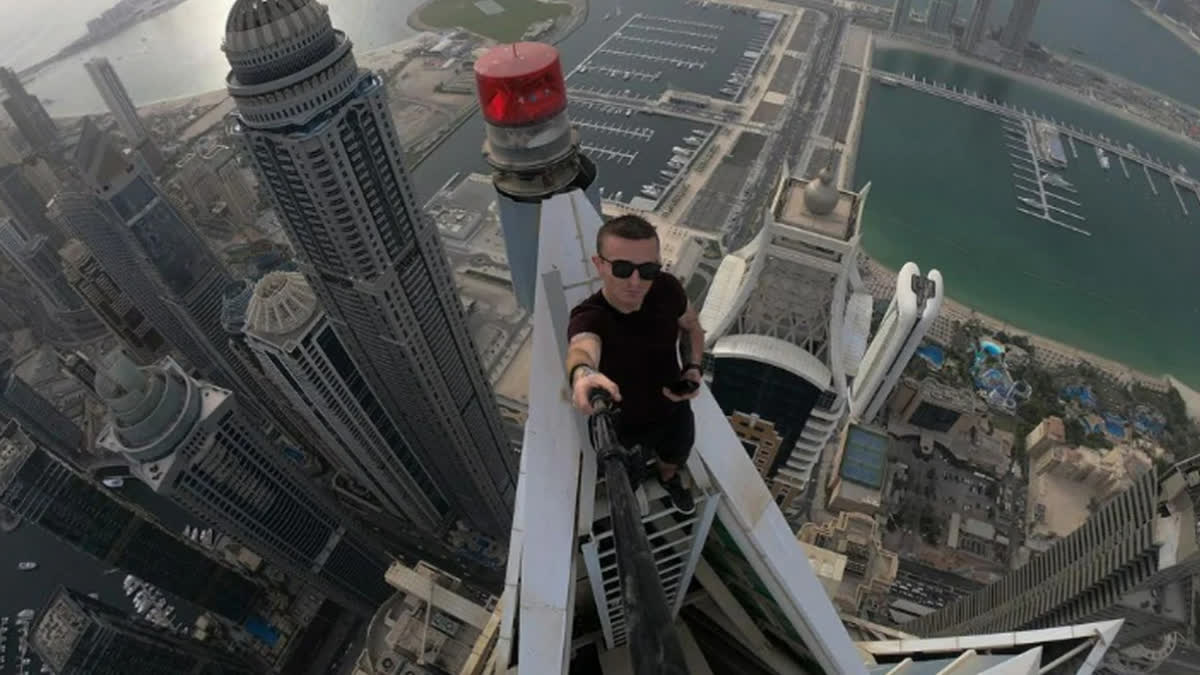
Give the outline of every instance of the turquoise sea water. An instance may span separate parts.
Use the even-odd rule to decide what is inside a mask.
[[[1093,148],[1082,145],[1064,174],[1079,190],[1080,211],[1094,236],[1086,238],[1018,213],[1001,120],[992,114],[900,87],[872,86],[856,169],[857,183],[873,182],[864,220],[864,245],[869,253],[893,268],[911,259],[926,269],[937,266],[945,275],[948,293],[955,299],[1029,330],[1123,362],[1152,374],[1171,373],[1194,386],[1200,384],[1200,267],[1200,201],[1192,192],[1183,196],[1191,214],[1185,217],[1167,179],[1152,173],[1159,196],[1154,196],[1140,168],[1127,181],[1114,157],[1110,172],[1099,167]],[[902,50],[880,50],[875,57],[875,67],[918,74],[977,90],[1135,145],[1174,164],[1183,163],[1195,175],[1200,168],[1200,149],[1036,87],[946,60]]]

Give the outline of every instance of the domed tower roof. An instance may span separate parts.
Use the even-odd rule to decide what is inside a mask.
[[[246,311],[246,331],[262,338],[285,337],[304,327],[319,309],[316,297],[302,274],[295,272],[272,272],[261,279],[256,286]]]
[[[809,182],[804,190],[804,201],[806,209],[813,215],[827,215],[833,212],[839,202],[840,194],[837,188],[833,184],[832,173],[828,167],[821,170],[817,177]]]
[[[325,5],[315,0],[237,0],[228,15],[223,48],[231,65],[233,79],[240,85],[256,85],[288,77],[320,61],[337,48],[337,39]]]
[[[300,11],[311,5],[316,4],[314,0],[237,0],[228,15],[226,27],[226,33],[248,31],[264,27],[278,20]]]

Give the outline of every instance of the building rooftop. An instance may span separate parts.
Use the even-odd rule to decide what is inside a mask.
[[[246,331],[264,339],[288,337],[302,330],[319,311],[317,299],[303,275],[297,272],[273,272],[263,277],[256,285],[246,310]]]
[[[857,425],[850,425],[845,436],[845,449],[841,466],[839,470],[842,477],[847,480],[877,490],[882,488],[888,443],[888,435]]]
[[[944,384],[931,378],[927,378],[921,382],[919,394],[922,400],[941,407],[963,413],[974,412],[976,404],[976,398],[973,391]]]
[[[828,212],[822,213],[826,208],[824,190],[810,189],[810,185],[818,182],[820,178],[808,180],[786,177],[780,187],[773,210],[775,220],[781,224],[795,227],[846,242],[856,234],[858,194],[828,186],[829,190],[836,190],[837,198],[835,202],[831,199],[832,207]]]

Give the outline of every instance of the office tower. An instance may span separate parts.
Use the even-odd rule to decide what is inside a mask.
[[[59,131],[40,101],[26,91],[17,74],[10,68],[0,66],[0,85],[8,96],[2,104],[15,125],[30,147],[37,152],[43,152],[51,149],[59,142]]]
[[[953,22],[958,10],[958,0],[931,0],[928,11],[927,28],[933,31],[941,33],[950,33],[952,28]]]
[[[169,357],[150,367],[140,368],[117,350],[102,359],[96,389],[109,408],[110,419],[97,442],[102,448],[122,454],[130,463],[133,475],[212,526],[240,541],[271,563],[354,613],[368,616],[390,595],[384,576],[389,557],[340,513],[299,471],[280,448],[259,432],[260,422],[248,416],[233,393],[189,376]]]
[[[807,485],[826,445],[843,428],[850,391],[849,382],[866,347],[872,299],[858,274],[859,219],[867,194],[837,190],[828,169],[812,180],[794,179],[784,170],[767,223],[747,246],[726,256],[716,274],[699,318],[706,331],[706,349],[713,358],[713,393],[725,414],[756,414],[773,424],[782,441],[768,476],[801,492]],[[793,500],[788,517],[798,518],[803,504]]]
[[[79,294],[95,314],[124,345],[127,352],[142,364],[148,364],[165,355],[168,347],[162,335],[127,294],[121,290],[83,243],[77,239],[71,239],[59,252],[66,280]]]
[[[1117,618],[1125,620],[1115,645],[1120,649],[1187,626],[1192,619],[1192,579],[1200,570],[1200,547],[1197,543],[1195,496],[1200,495],[1200,460],[1194,459],[1171,468],[1161,478],[1153,468],[1134,481],[1133,487],[1101,504],[1084,524],[1027,564],[984,589],[904,625],[904,631],[929,637],[968,633],[984,633],[1045,628],[1066,623]]]
[[[912,0],[895,0],[892,18],[891,17],[890,31],[895,32],[901,30],[909,22],[911,10],[911,4]]]
[[[496,535],[507,532],[512,511],[516,456],[510,449],[490,387],[465,324],[463,312],[436,228],[418,205],[402,161],[402,152],[389,110],[383,79],[357,67],[349,37],[332,27],[327,7],[314,0],[237,0],[229,15],[223,48],[232,66],[227,85],[237,105],[234,133],[238,136],[300,259],[301,268],[351,359],[358,365],[376,397],[454,510],[477,529]]]
[[[123,84],[108,59],[104,57],[95,57],[85,63],[85,68],[130,146],[134,150],[140,154],[154,175],[160,174],[165,167],[165,162],[159,149],[152,140],[149,132],[139,116],[137,110]]]
[[[262,590],[248,579],[210,557],[201,549],[177,534],[146,518],[144,513],[103,490],[72,466],[71,458],[59,455],[52,448],[36,443],[13,421],[0,430],[0,504],[69,545],[126,574],[133,574],[202,609],[211,611],[238,626],[247,619]]]
[[[980,43],[986,36],[988,17],[992,0],[975,0],[973,7],[966,26],[960,46],[961,50],[968,53],[974,52]]]
[[[46,214],[47,201],[28,179],[20,165],[0,166],[0,203],[27,236],[45,235],[54,251],[66,241],[62,229],[51,221]]]
[[[86,440],[79,426],[15,373],[15,362],[11,359],[2,359],[0,363],[0,424],[11,420],[21,425],[28,436],[41,446],[49,448],[59,456],[68,457],[79,453],[83,450]]]
[[[93,339],[104,333],[104,326],[86,305],[77,292],[70,286],[65,277],[58,256],[50,247],[46,236],[42,234],[29,235],[10,218],[0,218],[0,254],[7,258],[22,274],[52,322],[61,328],[66,338],[73,341]]]
[[[75,158],[84,178],[95,194],[90,197],[76,193],[62,193],[50,204],[54,217],[64,222],[77,238],[84,242],[106,272],[176,350],[206,376],[245,395],[246,406],[268,410],[277,393],[264,388],[258,376],[235,353],[222,318],[225,293],[236,284],[199,235],[152,179],[140,173],[117,148],[110,136],[101,132],[89,119],[84,122]],[[281,422],[273,412],[269,421]]]
[[[305,411],[320,435],[321,446],[330,449],[330,459],[357,484],[365,488],[384,509],[427,530],[435,529],[448,514],[449,504],[371,389],[330,323],[303,275],[295,272],[272,272],[257,283],[246,311],[245,337],[265,372],[295,409]]]
[[[12,142],[7,130],[0,132],[0,165],[17,164],[22,161],[22,154]]]
[[[1007,49],[1018,52],[1023,52],[1031,37],[1035,19],[1040,0],[1015,0],[1007,22],[1000,36],[1000,43]]]
[[[242,656],[229,653],[215,644],[203,643],[190,637],[171,633],[79,592],[60,587],[37,616],[30,631],[29,643],[38,656],[58,675],[161,675],[168,673],[183,675],[252,675],[263,672],[261,667]]]
[[[874,421],[893,391],[903,372],[938,315],[942,304],[944,289],[940,272],[932,270],[927,277],[922,277],[918,266],[910,262],[902,267],[897,278],[895,293],[858,369],[854,382],[850,406],[851,414],[866,423]]]

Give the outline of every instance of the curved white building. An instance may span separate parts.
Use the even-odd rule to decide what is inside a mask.
[[[851,402],[851,415],[863,422],[870,423],[875,419],[898,382],[904,370],[939,314],[944,296],[944,284],[939,270],[931,270],[928,277],[922,277],[918,266],[910,261],[902,267],[897,277],[895,294],[860,365],[854,384]]]
[[[404,463],[406,448],[417,456],[448,503],[447,519],[461,515],[478,529],[495,535],[507,531],[516,481],[516,457],[507,440],[489,382],[479,362],[436,228],[419,207],[402,163],[403,153],[389,110],[384,83],[378,75],[357,67],[349,37],[332,26],[326,6],[314,0],[238,0],[229,12],[223,48],[232,67],[226,83],[237,106],[234,127],[298,255],[302,270],[335,332],[387,416],[398,426],[402,440],[393,445],[393,462]]]

